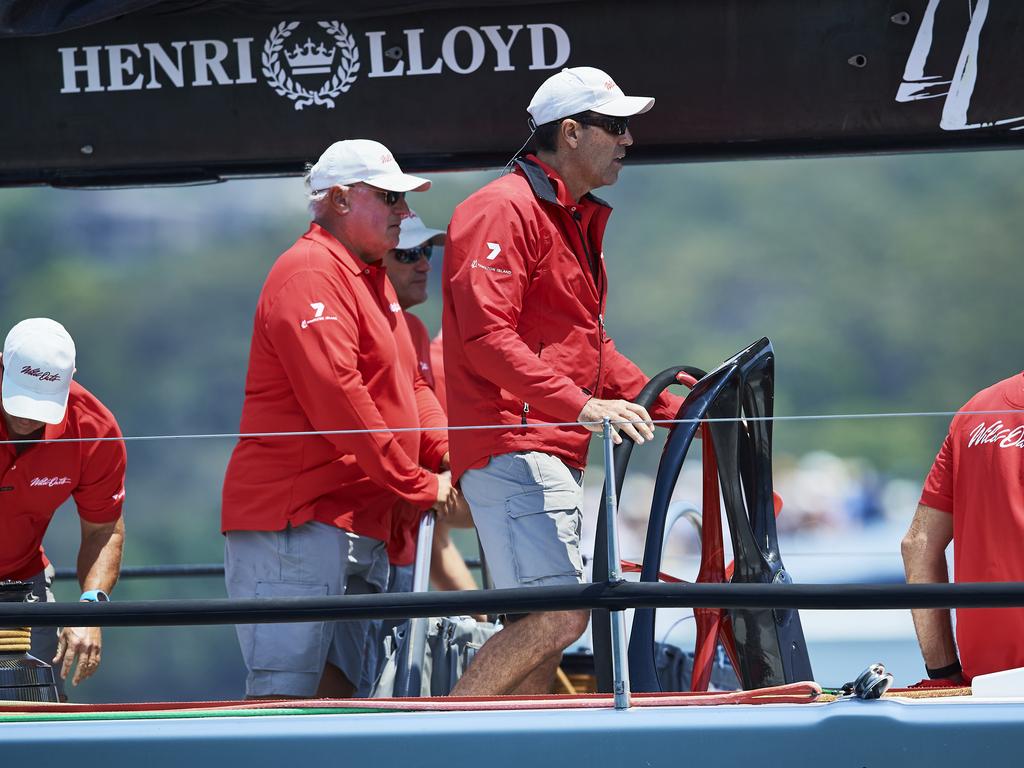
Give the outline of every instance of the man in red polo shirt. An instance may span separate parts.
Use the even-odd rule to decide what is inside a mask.
[[[948,579],[945,551],[951,541],[954,545],[954,582],[1024,582],[1024,384],[1024,373],[1008,378],[976,394],[954,418],[925,483],[916,513],[902,545],[907,583],[947,583]],[[975,676],[1024,666],[1024,608],[980,609],[957,609],[955,643],[949,609],[913,609],[914,622],[929,679],[952,685],[970,683]]]
[[[427,277],[431,269],[431,257],[444,246],[445,232],[429,228],[415,212],[411,212],[402,222],[398,247],[388,252],[383,261],[407,321],[417,355],[419,369],[444,410],[447,405],[437,387],[437,381],[443,378],[443,367],[434,362],[429,334],[423,321],[407,310],[426,302],[428,296]],[[450,528],[473,528],[469,507],[458,493],[459,502],[452,514],[438,519],[435,524],[431,557],[430,580],[435,588],[443,590],[473,590],[477,584],[450,536]],[[412,565],[416,556],[415,548],[418,524],[422,509],[401,501],[394,515],[392,539],[389,545],[389,556],[393,570],[391,591],[410,591],[412,586]]]
[[[638,443],[654,437],[648,411],[632,402],[647,380],[642,371],[618,351],[604,325],[607,282],[601,243],[611,207],[591,194],[592,189],[615,183],[632,140],[627,119],[653,107],[654,98],[626,96],[605,72],[589,67],[576,67],[554,74],[538,88],[528,108],[537,153],[515,161],[513,171],[493,181],[458,205],[449,226],[444,268],[444,355],[450,424],[458,427],[505,425],[505,429],[456,430],[450,434],[453,474],[468,499],[495,587],[519,587],[581,583],[584,574],[580,548],[582,480],[591,432],[600,431],[604,416],[619,424],[617,428]],[[487,642],[453,691],[457,696],[546,693],[563,650],[587,628],[587,611],[533,613],[509,624]],[[654,411],[658,419],[674,418],[682,399],[665,393]],[[523,429],[540,422],[581,425]]]
[[[125,528],[121,517],[127,452],[119,439],[122,435],[112,414],[98,399],[72,379],[75,362],[75,343],[62,325],[48,318],[31,318],[16,324],[6,337],[2,359],[2,419],[0,423],[0,580],[31,580],[35,597],[42,602],[54,601],[48,586],[53,571],[41,544],[55,510],[70,497],[74,498],[81,524],[81,541],[77,563],[83,601],[106,600],[118,579]],[[92,675],[101,663],[101,628],[67,627],[58,632],[51,628],[32,629],[31,653],[42,660],[61,665],[57,684],[64,699],[63,684],[77,658],[73,685]]]
[[[400,498],[424,509],[448,503],[451,492],[444,418],[436,399],[420,373],[406,321],[380,259],[398,243],[400,222],[408,212],[404,193],[427,190],[430,181],[404,174],[388,150],[376,141],[347,139],[330,146],[307,174],[313,220],[309,230],[272,266],[257,304],[241,424],[241,433],[360,431],[356,434],[242,438],[234,450],[224,481],[222,514],[227,588],[230,597],[307,597],[382,591],[389,575],[386,548],[394,505]],[[298,624],[238,625],[237,632],[248,673],[247,696],[350,696],[361,677],[367,622],[314,622]]]

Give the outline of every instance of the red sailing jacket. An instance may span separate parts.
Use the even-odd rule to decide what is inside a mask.
[[[364,264],[317,224],[312,224],[308,232],[277,260],[264,284],[256,311],[241,423],[242,433],[444,427],[444,417],[433,394],[417,370],[416,354],[393,288],[382,266]],[[235,448],[227,470],[223,492],[222,530],[277,530],[315,520],[387,542],[390,535],[391,511],[399,497],[427,509],[436,501],[437,477],[422,466],[437,470],[448,445],[444,430],[379,432],[351,435],[242,438]]]
[[[607,282],[601,242],[611,207],[589,193],[575,204],[556,172],[531,156],[518,162],[515,172],[489,183],[458,206],[450,224],[444,262],[443,338],[449,424],[453,426],[505,424],[509,429],[459,430],[449,433],[453,477],[458,478],[466,469],[484,466],[491,456],[514,451],[536,450],[557,456],[573,467],[584,468],[591,433],[582,427],[522,428],[528,422],[574,422],[590,397],[634,399],[648,379],[641,370],[618,351],[603,327]],[[682,399],[664,392],[652,413],[655,418],[674,418]]]

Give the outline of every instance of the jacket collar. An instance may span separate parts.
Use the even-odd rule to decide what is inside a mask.
[[[526,179],[535,195],[539,199],[563,208],[568,207],[559,199],[556,191],[560,185],[564,187],[564,182],[555,170],[541,161],[535,155],[531,154],[516,160],[516,165]],[[589,192],[583,197],[610,210],[611,205]]]

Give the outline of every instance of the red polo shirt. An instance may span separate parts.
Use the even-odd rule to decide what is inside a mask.
[[[1024,582],[1024,374],[1015,375],[977,394],[954,416],[947,436],[929,474],[919,503],[953,515],[954,582]],[[1024,608],[976,609],[956,610],[956,636],[965,678],[969,681],[978,675],[1024,666]],[[1018,413],[968,413],[980,411],[1003,411],[1017,409]]]
[[[421,427],[444,427],[440,406],[417,369],[417,359],[404,317],[383,265],[363,263],[320,226],[315,225],[275,262],[264,285],[257,305],[241,423],[242,433],[350,430],[382,430],[363,434],[242,438],[235,448],[227,470],[223,492],[222,530],[278,530],[316,520],[386,542],[390,535],[392,509],[398,497],[426,509],[436,501],[437,477],[423,466],[437,470],[448,445],[445,431],[388,431]]]
[[[415,560],[419,522],[423,511],[431,506],[424,507],[399,500],[393,511],[391,534],[388,544],[388,555],[391,565],[404,566],[412,564]],[[418,367],[425,380],[436,394],[436,377],[432,366],[431,345],[428,330],[420,318],[408,312],[404,312],[416,354]]]
[[[65,420],[59,425],[45,425],[42,438],[59,442],[29,444],[19,456],[13,444],[0,444],[0,580],[28,578],[42,571],[49,562],[42,548],[42,541],[54,512],[68,497],[74,497],[80,518],[92,523],[109,523],[120,518],[125,491],[126,450],[123,442],[63,442],[70,439],[122,437],[112,413],[94,396],[78,383],[72,381]],[[0,441],[10,440],[4,418],[0,418]]]

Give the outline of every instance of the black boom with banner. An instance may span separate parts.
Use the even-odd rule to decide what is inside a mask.
[[[609,70],[627,92],[657,96],[656,109],[635,121],[635,158],[648,161],[1023,145],[1024,136],[1024,4],[1015,0],[652,0],[641,2],[339,2],[91,0],[0,0],[0,184],[92,185],[198,181],[229,176],[295,173],[334,139],[363,136],[382,140],[411,171],[501,165],[527,137],[525,104],[540,81],[563,66],[590,64]]]

